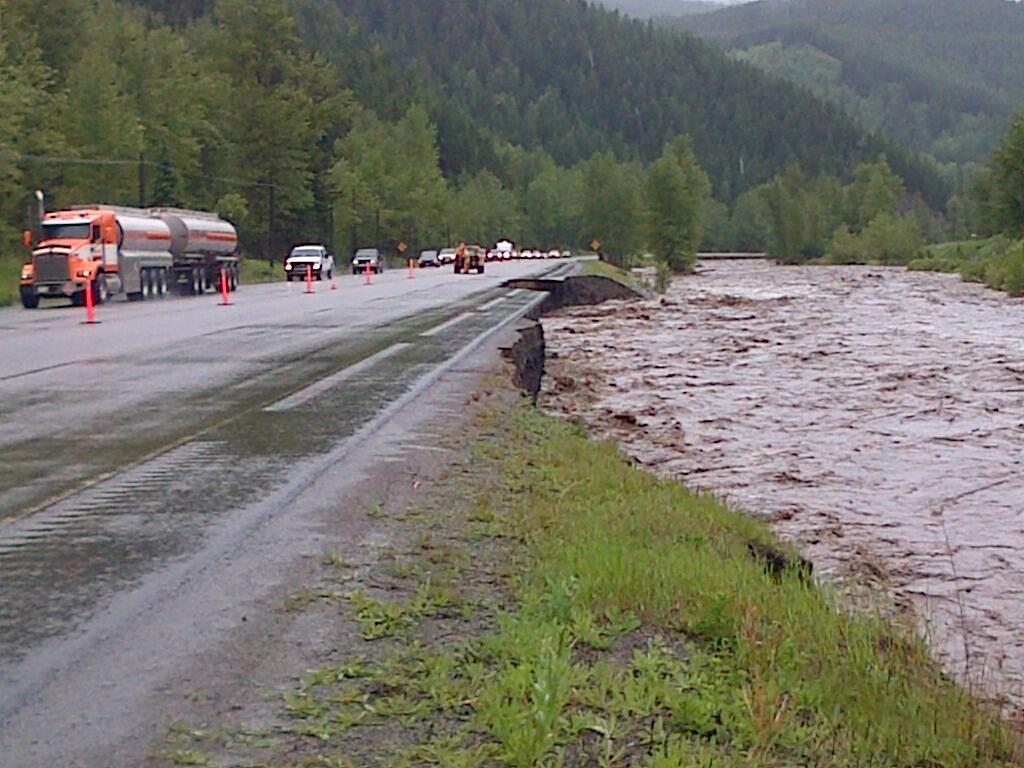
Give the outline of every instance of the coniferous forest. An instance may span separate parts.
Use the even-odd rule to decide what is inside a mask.
[[[783,261],[908,261],[924,242],[1007,230],[993,213],[1001,179],[975,160],[978,184],[952,183],[936,160],[867,129],[842,109],[694,38],[578,0],[139,0],[0,0],[0,264],[13,273],[23,253],[19,232],[34,225],[39,189],[49,209],[88,202],[192,207],[216,211],[239,225],[244,254],[274,260],[296,241],[323,241],[341,254],[362,245],[421,247],[505,237],[540,247],[588,245],[597,239],[611,259],[647,252],[685,269],[697,248],[767,250]],[[699,19],[742,13],[729,8]],[[838,9],[846,0],[830,0],[821,7]]]
[[[118,2],[114,0],[0,0],[0,224],[5,250],[15,248],[20,230],[31,223],[34,189],[44,190],[49,208],[85,202],[187,206],[216,210],[239,224],[246,253],[274,257],[296,240],[324,240],[343,253],[352,245],[393,243],[402,238],[419,244],[507,235],[548,245],[621,240],[621,248],[643,242],[642,194],[647,167],[683,134],[710,181],[709,192],[724,206],[789,168],[848,179],[855,165],[885,156],[911,195],[938,211],[947,191],[930,165],[891,142],[868,134],[832,106],[727,57],[695,39],[666,32],[576,0],[254,0]],[[597,192],[585,181],[611,172],[623,193],[628,232],[605,232]]]

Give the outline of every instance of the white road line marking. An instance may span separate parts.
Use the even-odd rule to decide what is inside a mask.
[[[459,315],[419,335],[426,337],[434,336],[442,332],[452,326],[472,316],[472,313],[467,312]]]
[[[501,296],[477,308],[477,311],[485,311],[494,307],[504,302],[508,297],[506,296]]]
[[[264,412],[281,412],[290,410],[306,403],[348,379],[366,370],[381,360],[391,356],[412,345],[406,342],[401,342],[392,345],[348,367],[314,383],[264,408]]]

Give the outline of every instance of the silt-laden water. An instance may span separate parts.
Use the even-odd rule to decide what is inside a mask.
[[[966,673],[1021,709],[1024,700],[1024,302],[948,276],[863,267],[777,267],[765,263],[721,262],[704,264],[698,276],[678,279],[663,299],[580,308],[544,320],[550,360],[542,403],[550,411],[583,419],[596,435],[616,438],[630,455],[656,472],[719,495],[738,508],[764,518],[815,562],[818,573],[837,578],[853,573],[885,585],[900,603],[914,605],[941,661],[961,678]]]

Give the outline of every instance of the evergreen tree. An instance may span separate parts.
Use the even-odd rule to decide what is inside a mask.
[[[15,251],[21,228],[29,226],[34,215],[28,213],[28,208],[35,209],[32,192],[35,188],[49,189],[54,178],[54,167],[20,160],[23,156],[37,154],[49,147],[59,152],[64,150],[63,136],[55,129],[55,121],[48,119],[52,108],[62,103],[61,97],[48,93],[53,78],[51,70],[42,63],[41,52],[34,45],[30,35],[23,35],[16,46],[9,35],[15,17],[6,0],[0,0],[0,249]]]
[[[988,198],[987,203],[990,219],[995,228],[1013,237],[1024,237],[1024,112],[1020,112],[1014,119],[1002,144],[993,155],[988,183]]]
[[[645,193],[648,245],[655,255],[675,272],[691,271],[696,261],[696,251],[700,241],[702,207],[709,193],[710,185],[706,176],[697,163],[688,141],[683,139],[666,146],[661,157],[648,169]]]
[[[520,242],[523,222],[514,192],[503,187],[499,179],[489,171],[483,171],[467,181],[452,198],[449,205],[447,221],[454,240],[485,246],[492,244],[500,238],[507,238]]]
[[[584,189],[582,211],[582,239],[584,243],[596,242],[600,244],[600,251],[616,263],[623,264],[639,249],[642,239],[642,215],[641,185],[635,174],[620,164],[609,154],[598,154],[583,165]]]
[[[863,228],[882,212],[895,212],[901,204],[905,191],[903,180],[893,171],[885,157],[880,157],[876,162],[859,164],[853,171],[854,180],[848,189],[849,220],[858,229]]]
[[[371,243],[378,246],[404,241],[411,245],[441,242],[444,226],[444,215],[448,194],[447,185],[440,169],[436,130],[423,108],[414,105],[397,124],[388,125],[371,113],[362,113],[351,132],[337,144],[338,159],[330,174],[335,197],[335,223],[340,241],[354,239],[353,247]]]
[[[143,146],[143,128],[133,101],[123,88],[122,74],[115,61],[111,58],[107,40],[98,32],[98,25],[90,28],[98,34],[91,38],[78,65],[72,69],[67,82],[68,95],[62,121],[68,142],[83,159],[98,160],[102,164],[87,164],[70,167],[66,172],[61,195],[54,201],[60,205],[100,202],[106,203],[127,204],[136,202],[138,185],[138,162]]]

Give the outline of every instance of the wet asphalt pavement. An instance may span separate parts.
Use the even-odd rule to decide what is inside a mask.
[[[76,729],[92,723],[92,748],[104,722],[103,690],[117,688],[118,707],[130,706],[131,686],[124,683],[126,663],[143,682],[163,661],[147,653],[146,626],[164,600],[204,581],[202,599],[176,601],[174,631],[203,634],[218,620],[198,611],[228,601],[243,587],[227,576],[212,595],[203,573],[233,558],[257,568],[259,557],[275,558],[273,551],[247,551],[247,538],[268,516],[281,514],[315,483],[353,463],[359,435],[398,410],[412,408],[440,370],[453,365],[486,334],[520,316],[540,295],[500,288],[501,281],[574,265],[554,262],[490,265],[485,276],[453,276],[449,270],[422,270],[410,281],[404,271],[375,276],[373,286],[349,275],[339,279],[337,292],[320,282],[311,296],[300,283],[247,286],[232,296],[234,307],[219,307],[217,297],[175,298],[142,304],[117,303],[99,309],[100,326],[82,326],[82,310],[0,311],[0,458],[5,470],[0,480],[0,766],[36,765],[40,759],[75,765]],[[128,625],[143,639],[118,658],[94,659],[97,649],[117,647],[116,634]],[[170,640],[166,626],[151,644],[156,649]],[[84,701],[99,711],[85,716]],[[66,713],[52,703],[68,701]]]
[[[720,495],[738,507],[770,521],[778,532],[797,543],[825,576],[866,578],[890,590],[901,604],[914,607],[946,668],[1024,712],[1024,302],[950,276],[861,267],[777,267],[761,262],[704,263],[702,275],[676,280],[664,300],[578,308],[544,321],[549,353],[554,355],[541,404],[556,412],[583,419],[597,435],[618,439],[630,455],[657,472]]]

